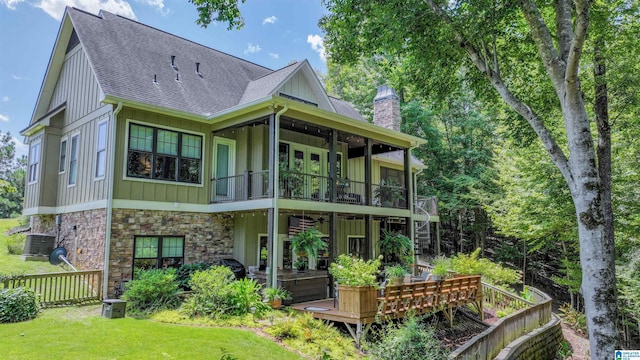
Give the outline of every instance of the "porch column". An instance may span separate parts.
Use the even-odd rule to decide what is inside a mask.
[[[276,183],[278,180],[278,132],[279,127],[278,120],[280,118],[271,113],[269,120],[269,183],[268,187],[269,195],[272,200],[272,204],[268,211],[268,264],[266,269],[267,275],[267,287],[273,287],[277,286],[277,280],[278,248],[277,244],[278,238],[278,220],[279,216],[278,203],[278,187]]]
[[[337,188],[336,183],[338,179],[336,175],[337,161],[337,131],[335,130],[330,131],[329,145],[330,143],[329,152],[329,200],[331,203],[335,203],[337,198]]]
[[[333,262],[338,256],[338,240],[337,242],[338,234],[338,213],[332,211],[330,214],[329,230],[331,253],[331,258]],[[331,297],[334,297],[335,291],[335,286],[333,277],[330,277],[329,289]]]
[[[373,215],[369,214],[366,214],[364,218],[365,226],[365,238],[368,239],[369,243],[368,256],[369,259],[375,259],[375,255],[373,239]]]
[[[415,233],[414,210],[414,200],[413,181],[411,167],[411,148],[407,149],[404,149],[404,171],[406,194],[406,201],[407,207],[410,211],[410,216],[406,219],[407,223],[407,236],[410,238],[415,250]],[[414,254],[414,263],[415,261],[415,252]]]
[[[365,155],[364,164],[365,170],[364,168],[365,174],[365,193],[366,205],[370,206],[373,204],[372,199],[372,142],[370,138],[365,138]]]

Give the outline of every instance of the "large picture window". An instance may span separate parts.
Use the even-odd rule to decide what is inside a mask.
[[[134,255],[133,264],[134,270],[142,270],[166,268],[179,268],[184,262],[184,236],[136,236],[134,239]]]
[[[202,136],[185,133],[131,123],[129,127],[129,145],[127,165],[127,176],[132,177],[191,183],[201,183],[202,163]]]

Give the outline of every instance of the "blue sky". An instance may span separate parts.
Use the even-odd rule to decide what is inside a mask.
[[[197,13],[195,6],[185,0],[0,0],[0,129],[3,133],[10,131],[15,140],[18,156],[28,153],[18,132],[28,126],[31,117],[59,28],[65,6],[73,6],[96,14],[102,9],[132,18],[145,24],[273,69],[281,68],[292,61],[308,59],[313,68],[325,73],[326,67],[322,42],[323,34],[316,24],[325,11],[320,0],[249,0],[240,7],[246,24],[241,30],[226,30],[227,24],[215,23],[205,29],[195,24]]]

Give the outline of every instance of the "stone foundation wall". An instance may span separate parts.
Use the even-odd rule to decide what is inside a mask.
[[[68,252],[67,259],[79,270],[102,270],[104,265],[104,256],[106,224],[106,209],[96,209],[92,210],[60,214],[61,216],[60,233],[58,238],[59,246],[64,246]],[[55,236],[57,231],[55,215],[34,215],[32,223],[32,232],[49,234]]]
[[[234,239],[233,234],[233,220],[230,215],[218,214],[145,210],[123,209],[113,209],[108,292],[109,297],[115,296],[119,290],[122,281],[132,279],[133,266],[134,236],[172,235],[185,237],[184,248],[184,263],[205,262],[211,263],[221,258],[232,256]]]

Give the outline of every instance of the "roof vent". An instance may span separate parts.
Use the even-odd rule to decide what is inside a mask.
[[[157,75],[155,74],[154,73],[153,83],[156,85],[158,85],[157,79]]]
[[[171,57],[171,66],[175,71],[179,71],[178,70],[175,64],[175,57],[177,56],[173,55]]]
[[[196,67],[196,74],[200,77],[202,78],[204,76],[200,73],[199,66],[200,68],[200,63],[198,62],[195,63]]]
[[[175,80],[178,82],[180,82],[179,75],[178,71],[177,73],[176,71],[176,76]]]

